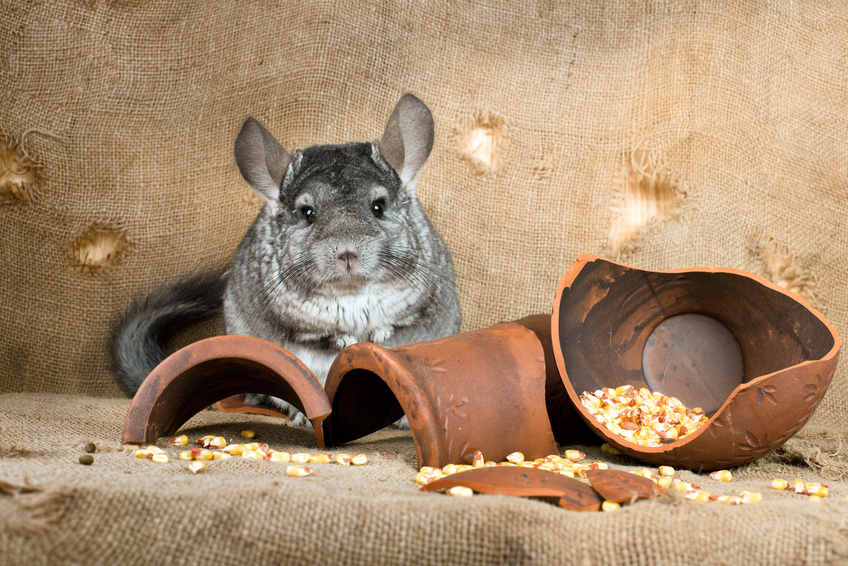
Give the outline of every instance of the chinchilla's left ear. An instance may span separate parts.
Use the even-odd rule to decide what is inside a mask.
[[[384,133],[377,143],[381,153],[398,174],[403,184],[412,187],[417,176],[426,162],[432,149],[434,137],[434,122],[431,112],[422,101],[410,93],[406,93],[401,98],[390,117]]]

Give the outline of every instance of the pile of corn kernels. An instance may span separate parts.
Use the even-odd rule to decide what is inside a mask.
[[[652,392],[646,388],[635,389],[632,385],[624,385],[614,389],[604,388],[593,392],[584,392],[580,397],[582,404],[596,420],[614,434],[639,445],[651,447],[660,445],[688,436],[709,420],[701,408],[687,409],[676,397],[669,397],[657,392]]]
[[[317,454],[299,453],[291,454],[287,452],[272,450],[266,443],[252,442],[243,444],[229,443],[223,436],[207,435],[195,440],[197,447],[182,451],[178,456],[179,460],[187,461],[189,471],[196,474],[206,471],[206,461],[222,460],[237,456],[245,459],[274,461],[293,464],[287,467],[287,475],[294,477],[303,477],[313,474],[313,469],[302,464],[327,464],[333,461],[341,465],[365,465],[369,459],[363,454],[352,456],[344,453],[333,456],[327,453]],[[149,459],[156,463],[169,463],[170,459],[164,451],[156,446],[152,445],[143,448],[136,449],[133,454],[136,458]],[[176,446],[186,446],[189,442],[187,435],[180,435],[168,442]],[[255,438],[255,432],[251,430],[241,430],[240,435],[247,440]]]

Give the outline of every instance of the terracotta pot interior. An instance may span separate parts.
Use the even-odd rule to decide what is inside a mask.
[[[332,431],[332,442],[336,444],[344,443],[360,438],[389,426],[404,416],[404,410],[388,384],[374,372],[363,369],[353,369],[346,373],[344,379],[339,382],[334,398],[344,399],[344,403],[336,403],[327,420]]]
[[[736,387],[755,378],[807,361],[821,358],[834,347],[834,338],[826,326],[810,311],[791,297],[742,274],[730,272],[647,272],[603,261],[592,261],[585,264],[570,286],[559,296],[559,343],[568,379],[576,395],[601,388],[629,384],[677,397],[688,407],[702,407],[709,415],[719,409]]]

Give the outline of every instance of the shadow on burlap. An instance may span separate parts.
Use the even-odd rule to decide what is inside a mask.
[[[363,4],[302,1],[274,5],[239,2],[129,2],[0,0],[0,413],[0,553],[26,561],[52,556],[56,562],[109,563],[137,557],[154,562],[257,559],[343,562],[631,562],[824,563],[843,558],[848,381],[844,363],[809,426],[777,452],[735,473],[738,482],[766,493],[763,504],[733,508],[676,501],[638,504],[615,515],[575,515],[538,502],[479,496],[468,501],[418,494],[412,481],[414,447],[402,433],[384,433],[361,446],[380,462],[366,469],[327,469],[301,482],[244,462],[223,462],[207,475],[189,478],[177,465],[155,468],[132,460],[117,442],[127,406],[106,372],[103,345],[108,327],[129,301],[157,284],[204,267],[224,268],[260,204],[235,168],[231,145],[245,116],[254,115],[289,148],[377,138],[398,96],[411,89],[431,107],[436,121],[436,146],[419,185],[419,196],[453,252],[466,330],[549,310],[557,281],[581,252],[594,253],[647,269],[720,266],[749,270],[801,294],[843,331],[848,321],[848,218],[844,46],[848,23],[846,7],[812,2],[741,5],[734,3],[526,2],[497,6],[481,2]],[[765,489],[776,475],[834,481],[833,493],[822,505]],[[306,437],[256,418],[274,441],[297,447]],[[84,440],[96,440],[104,449],[90,469],[73,463]],[[175,336],[173,346],[222,331],[219,318]],[[197,422],[234,432],[237,418],[205,412]]]

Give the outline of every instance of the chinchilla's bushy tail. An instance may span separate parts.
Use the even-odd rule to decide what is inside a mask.
[[[107,345],[107,358],[108,368],[117,384],[126,395],[132,397],[150,372],[167,356],[163,343],[165,332],[172,324],[209,315],[221,309],[226,281],[226,275],[219,272],[203,272],[180,280],[175,283],[158,287],[145,297],[132,303],[112,328]]]

